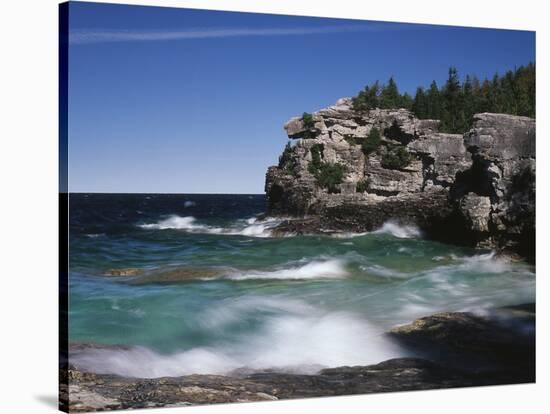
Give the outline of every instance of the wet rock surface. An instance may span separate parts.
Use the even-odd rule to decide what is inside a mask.
[[[475,115],[472,129],[463,135],[439,133],[439,120],[418,120],[411,112],[404,109],[377,109],[361,112],[353,111],[349,98],[342,98],[334,105],[313,113],[307,126],[302,118],[293,118],[284,125],[288,135],[296,143],[285,150],[278,166],[270,167],[267,172],[265,189],[268,200],[268,214],[291,216],[307,219],[294,221],[295,228],[289,223],[284,223],[279,232],[304,233],[304,226],[311,233],[315,232],[313,215],[319,217],[317,232],[335,230],[368,231],[390,220],[403,224],[416,224],[430,237],[458,244],[512,251],[534,262],[535,217],[535,120],[518,116],[484,113]],[[315,172],[320,164],[344,166],[344,174],[339,183],[331,187],[323,186]],[[364,145],[373,129],[379,130],[382,138],[376,148],[366,152]],[[406,156],[405,161],[388,163],[388,157],[397,152]]]
[[[445,388],[514,383],[533,382],[535,378],[534,361],[534,304],[494,309],[484,316],[458,312],[437,314],[416,320],[411,324],[395,328],[386,334],[408,348],[419,357],[398,358],[367,366],[340,367],[321,370],[313,375],[273,372],[248,373],[245,369],[230,376],[208,375],[192,375],[149,379],[124,377],[83,372],[73,364],[61,371],[62,408],[73,412],[96,411],[136,408],[182,406],[188,405],[269,400]],[[81,344],[71,346],[71,353],[81,351],[91,345]]]
[[[527,382],[535,381],[535,308],[534,304],[523,305],[493,309],[484,316],[466,312],[450,312],[440,313],[418,319],[410,324],[392,329],[388,335],[417,355],[426,357],[452,368],[467,369],[478,374],[505,375]]]

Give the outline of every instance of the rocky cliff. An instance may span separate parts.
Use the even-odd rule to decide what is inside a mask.
[[[406,109],[376,109],[362,112],[354,111],[349,98],[342,98],[334,105],[307,116],[291,118],[285,125],[288,137],[294,141],[281,155],[279,165],[268,168],[265,187],[270,215],[285,215],[303,218],[282,225],[285,231],[309,232],[339,230],[360,232],[373,230],[389,220],[418,226],[430,237],[473,246],[506,249],[534,259],[535,207],[535,119],[510,115],[482,113],[474,116],[473,128],[462,135],[441,133],[438,120],[420,120]]]

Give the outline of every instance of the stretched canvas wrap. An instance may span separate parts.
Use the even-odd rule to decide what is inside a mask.
[[[60,409],[75,412],[179,406],[535,382],[535,32],[78,2],[60,4]]]

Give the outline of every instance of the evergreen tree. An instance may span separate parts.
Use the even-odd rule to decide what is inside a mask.
[[[378,81],[364,88],[353,100],[353,109],[361,111],[376,108],[404,108],[412,110],[419,119],[441,119],[440,131],[445,132],[462,133],[468,130],[471,126],[474,114],[484,112],[505,113],[532,117],[536,117],[536,68],[534,63],[530,63],[526,66],[521,66],[502,75],[495,74],[491,80],[486,79],[482,82],[475,76],[466,75],[462,86],[456,68],[450,67],[445,85],[440,89],[434,80],[426,91],[422,86],[417,89],[414,99],[406,93],[400,94],[396,83],[393,77],[389,79],[388,84],[381,88]]]
[[[388,84],[381,88],[379,103],[380,103],[380,108],[396,108],[400,106],[401,102],[400,96],[397,85],[393,77],[390,77]]]
[[[427,94],[427,102],[426,119],[441,119],[442,115],[442,104],[441,95],[439,89],[435,80],[431,84]]]
[[[476,103],[474,97],[473,90],[473,86],[471,77],[468,74],[465,79],[464,83],[462,87],[462,101],[463,123],[463,127],[467,126],[467,120],[471,119],[476,112],[476,108],[475,107]]]
[[[412,106],[412,110],[418,118],[423,119],[428,118],[428,102],[427,97],[422,87],[418,87],[416,91],[415,97]]]
[[[465,119],[463,106],[462,91],[457,71],[455,67],[450,67],[449,70],[448,78],[443,90],[443,106],[442,127],[447,131],[453,133],[458,133],[463,132],[465,125]]]
[[[410,110],[412,109],[413,102],[413,98],[407,93],[406,92],[398,99],[400,100],[400,104],[399,106],[400,108],[404,108]]]

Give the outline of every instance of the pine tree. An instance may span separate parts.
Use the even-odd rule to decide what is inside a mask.
[[[393,77],[389,79],[388,84],[381,88],[378,81],[364,88],[353,100],[353,107],[357,110],[366,110],[376,108],[403,108],[410,109],[419,119],[441,119],[440,131],[444,132],[463,133],[471,127],[474,114],[484,112],[505,113],[532,117],[536,117],[536,68],[534,63],[530,63],[526,66],[521,66],[500,76],[496,73],[491,80],[486,79],[482,82],[475,76],[466,75],[462,86],[456,68],[449,68],[448,79],[441,89],[433,80],[428,90],[421,87],[417,88],[414,99],[406,93],[400,94],[396,83]]]
[[[398,107],[410,110],[412,109],[413,102],[413,98],[406,92],[399,98],[400,103]]]
[[[463,127],[467,127],[468,122],[476,112],[474,95],[473,92],[473,86],[471,77],[468,74],[465,79],[464,83],[462,87],[462,101],[463,123]]]
[[[390,77],[388,84],[382,87],[380,94],[380,98],[379,100],[380,104],[380,108],[397,108],[400,104],[400,96],[397,85],[393,77]]]
[[[416,91],[415,97],[412,106],[412,110],[419,119],[424,119],[428,118],[428,102],[427,97],[422,87],[418,87]]]
[[[443,128],[447,131],[453,133],[462,133],[465,126],[465,119],[463,105],[462,92],[460,82],[456,68],[450,66],[448,78],[443,90],[443,106],[444,112],[441,120]]]
[[[435,80],[431,84],[427,94],[427,109],[426,118],[431,119],[441,119],[442,115],[442,102],[441,95],[439,89]]]

